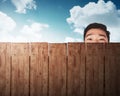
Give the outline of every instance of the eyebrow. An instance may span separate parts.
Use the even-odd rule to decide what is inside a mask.
[[[102,34],[97,34],[100,36],[102,36],[106,38],[106,36]],[[93,34],[89,33],[91,34],[87,34],[86,37],[90,36],[91,35],[95,35]]]

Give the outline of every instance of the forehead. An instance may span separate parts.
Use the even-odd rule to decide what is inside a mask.
[[[106,36],[106,35],[105,31],[104,31],[100,29],[94,28],[89,30],[88,30],[86,34],[86,36],[89,35],[102,35]]]

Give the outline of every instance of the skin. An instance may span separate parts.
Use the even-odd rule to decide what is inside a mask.
[[[105,32],[103,30],[99,29],[92,29],[88,30],[88,32],[86,34],[85,39],[85,43],[108,43],[108,39]]]

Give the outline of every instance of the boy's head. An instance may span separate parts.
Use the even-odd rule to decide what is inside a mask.
[[[105,25],[98,23],[92,23],[90,24],[85,28],[84,33],[84,41],[87,43],[108,43],[110,40],[110,35],[109,37],[110,33],[111,32],[107,31],[107,27]]]

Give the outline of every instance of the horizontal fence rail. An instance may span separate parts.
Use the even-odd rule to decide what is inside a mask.
[[[89,44],[79,43],[0,43],[0,96],[120,96],[120,43],[98,44],[93,43]]]

